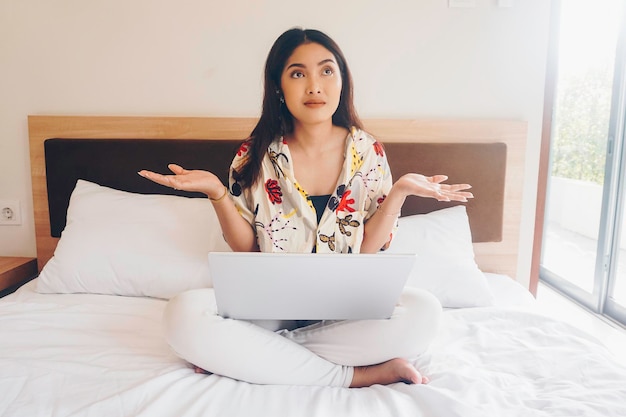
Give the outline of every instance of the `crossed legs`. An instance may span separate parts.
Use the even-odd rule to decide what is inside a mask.
[[[164,328],[167,341],[180,357],[201,368],[217,374],[252,383],[271,384],[337,386],[367,386],[377,383],[383,384],[402,381],[412,383],[424,382],[420,374],[407,360],[423,353],[436,335],[441,313],[441,306],[434,296],[422,290],[405,289],[391,318],[387,320],[342,321],[322,322],[291,331],[283,330],[275,332],[243,320],[225,319],[217,315],[213,289],[198,289],[182,293],[170,300],[164,313]]]

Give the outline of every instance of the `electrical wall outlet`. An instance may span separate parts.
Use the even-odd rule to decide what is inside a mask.
[[[0,200],[0,226],[9,225],[21,225],[21,217],[20,202],[17,200]]]

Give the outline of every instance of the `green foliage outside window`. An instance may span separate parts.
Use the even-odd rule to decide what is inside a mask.
[[[560,84],[557,89],[557,96],[555,117],[553,121],[552,166],[552,175],[555,176],[603,184],[612,89],[612,71],[602,71],[595,69],[590,69],[586,73],[561,79]]]

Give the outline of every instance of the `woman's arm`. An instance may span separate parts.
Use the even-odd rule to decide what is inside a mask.
[[[412,195],[434,198],[440,201],[457,201],[466,202],[468,198],[474,198],[471,192],[465,191],[472,187],[468,184],[442,184],[448,177],[444,175],[438,175],[429,177],[419,174],[410,173],[403,176],[393,185],[386,198],[372,217],[365,223],[363,241],[361,247],[361,253],[374,253],[380,250],[389,240],[391,232],[400,214],[401,209],[407,196]]]
[[[175,175],[164,175],[150,171],[144,170],[137,172],[143,177],[165,186],[180,190],[205,193],[212,202],[221,227],[224,238],[233,251],[258,251],[255,234],[251,226],[239,213],[236,207],[228,195],[228,191],[216,175],[210,172],[199,170],[188,170],[171,163],[168,167]]]

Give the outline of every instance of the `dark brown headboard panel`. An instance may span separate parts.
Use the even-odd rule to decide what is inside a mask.
[[[120,190],[145,194],[166,194],[203,198],[202,194],[174,190],[151,182],[137,175],[137,171],[145,169],[166,173],[168,163],[175,163],[190,169],[206,169],[216,174],[223,183],[227,183],[229,165],[241,141],[233,140],[117,139],[49,139],[44,142],[51,236],[60,237],[65,225],[69,199],[77,180],[82,179]],[[506,160],[506,145],[499,143],[442,144],[428,143],[390,143],[385,146],[395,179],[408,172],[416,172],[428,175],[443,173],[449,176],[449,182],[480,184],[472,190],[477,198],[467,204],[474,242],[496,242],[502,240],[502,217]],[[403,207],[403,215],[422,214],[453,205],[426,198],[410,197]]]
[[[237,140],[218,140],[120,139],[49,139],[44,142],[46,166],[46,176],[50,221],[50,232],[52,237],[60,237],[65,225],[70,196],[78,179],[85,180],[115,189],[144,194],[165,194],[192,197],[204,197],[203,194],[176,190],[156,184],[137,175],[138,170],[145,169],[168,174],[167,164],[175,163],[189,169],[201,169],[210,170],[226,184],[230,163],[241,142]]]
[[[506,169],[507,146],[503,143],[387,143],[385,147],[395,180],[405,173],[415,172],[429,176],[443,173],[449,177],[447,183],[468,183],[473,185],[472,192],[475,197],[466,204],[474,242],[501,242],[502,232]],[[401,215],[421,214],[458,204],[441,202],[428,198],[408,197],[403,207]]]

